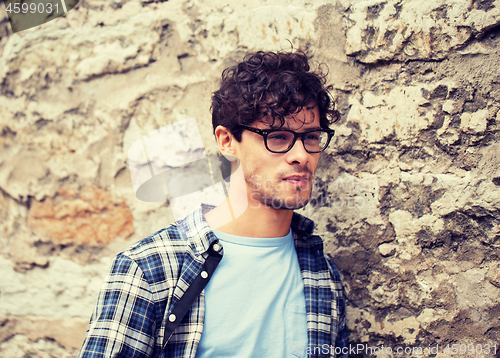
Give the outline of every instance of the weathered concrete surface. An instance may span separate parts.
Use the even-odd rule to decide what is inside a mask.
[[[347,314],[350,341],[373,347],[440,347],[439,357],[452,356],[443,352],[447,344],[497,344],[500,333],[500,65],[500,0],[471,1],[325,1],[316,3],[271,1],[110,1],[84,0],[65,16],[37,28],[11,35],[6,17],[0,25],[0,357],[75,357],[111,257],[130,244],[171,223],[175,219],[168,204],[139,202],[135,197],[127,165],[127,152],[132,144],[146,134],[168,124],[195,116],[207,154],[215,154],[209,111],[211,92],[216,89],[221,71],[253,50],[305,49],[316,63],[326,63],[342,119],[335,127],[336,135],[319,163],[313,201],[302,211],[314,219],[328,251],[341,270],[348,300]],[[420,356],[434,356],[425,350]]]
[[[462,1],[376,1],[364,1],[342,2],[348,8],[346,19],[348,25],[346,51],[347,55],[355,55],[358,60],[367,63],[372,63],[383,60],[384,61],[424,59],[429,60],[441,59],[453,52],[467,46],[470,40],[498,25],[500,12],[499,1],[474,1],[470,2]]]

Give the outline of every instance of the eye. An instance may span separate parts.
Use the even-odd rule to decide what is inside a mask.
[[[286,133],[284,132],[277,132],[269,134],[268,139],[272,140],[281,141],[287,141],[288,139],[288,137]]]
[[[314,133],[308,133],[305,137],[306,141],[307,140],[319,141],[320,137],[320,134],[316,132],[312,132]]]

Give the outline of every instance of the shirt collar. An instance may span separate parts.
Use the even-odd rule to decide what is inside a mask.
[[[196,254],[201,254],[207,251],[210,246],[218,239],[213,233],[211,228],[203,214],[215,208],[212,205],[200,204],[188,215],[177,223],[181,232],[185,233],[188,244]]]
[[[305,217],[295,212],[293,214],[291,225],[292,230],[299,233],[303,240],[307,240],[309,236],[313,235],[314,227],[314,223],[312,220]]]

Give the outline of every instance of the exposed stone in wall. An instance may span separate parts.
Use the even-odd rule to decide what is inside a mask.
[[[312,202],[302,211],[316,221],[316,231],[325,239],[325,248],[341,271],[347,295],[347,315],[350,341],[371,346],[445,347],[449,344],[497,344],[500,331],[500,71],[500,4],[498,0],[464,2],[422,1],[328,1],[321,3],[266,1],[235,2],[153,1],[80,1],[78,6],[63,17],[31,30],[11,34],[4,18],[0,23],[0,322],[0,351],[11,357],[75,357],[111,257],[130,244],[170,224],[174,219],[170,207],[163,203],[146,203],[136,200],[127,166],[127,151],[131,144],[154,129],[195,116],[208,155],[216,153],[209,113],[211,91],[216,89],[221,71],[251,51],[295,47],[310,53],[314,64],[326,62],[342,119],[335,127],[336,134],[319,163]]]
[[[37,230],[48,234],[52,238],[62,243],[68,243],[98,245],[105,245],[119,236],[128,237],[134,233],[133,216],[126,204],[116,204],[112,202],[110,193],[106,192],[95,187],[85,187],[79,190],[62,187],[55,199],[48,198],[41,202],[33,202],[30,209],[28,223]]]

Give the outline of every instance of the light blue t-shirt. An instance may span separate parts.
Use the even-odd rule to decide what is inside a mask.
[[[237,358],[264,357],[304,357],[307,344],[307,325],[303,282],[291,231],[285,237],[267,238],[243,237],[226,234],[217,230],[213,230],[223,247],[224,255],[215,272],[205,289],[205,318],[203,331],[196,358],[231,357]]]

